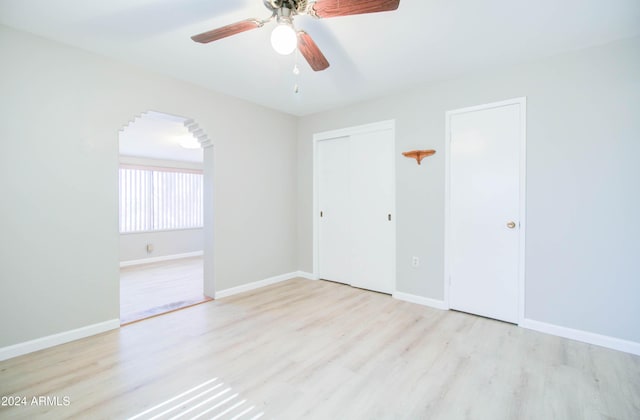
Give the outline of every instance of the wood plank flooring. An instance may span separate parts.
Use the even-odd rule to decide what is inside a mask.
[[[125,324],[210,300],[203,293],[203,262],[202,257],[192,257],[120,268],[120,315],[121,323]]]
[[[0,396],[69,396],[69,406],[30,405],[18,407],[0,407],[0,418],[130,418],[166,401],[170,402],[137,418],[170,417],[189,411],[182,418],[192,418],[209,409],[201,418],[229,418],[326,419],[640,419],[640,357],[522,329],[515,326],[454,311],[442,311],[396,300],[388,296],[328,282],[296,279],[135,323],[117,330],[13,359],[0,362]],[[225,388],[234,399],[226,402],[214,395]],[[207,388],[219,383],[225,384],[211,391]]]

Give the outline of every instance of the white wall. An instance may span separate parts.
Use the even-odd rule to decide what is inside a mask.
[[[312,135],[318,132],[391,119],[396,119],[397,159],[397,289],[402,292],[439,300],[443,299],[444,251],[445,111],[522,96],[527,96],[527,175],[526,318],[640,343],[640,217],[640,166],[637,162],[640,155],[640,37],[513,68],[434,84],[418,86],[412,90],[348,107],[301,118],[298,130],[298,265],[301,270],[312,271]],[[434,148],[438,152],[419,166],[399,153],[418,148]],[[410,266],[413,255],[420,257],[421,265],[417,270]]]
[[[203,229],[184,229],[182,230],[177,230],[120,234],[119,248],[120,252],[119,257],[120,262],[136,261],[148,259],[203,251]],[[146,248],[149,243],[153,246],[152,252],[147,252]]]
[[[0,157],[0,285],[0,347],[115,319],[119,316],[117,181],[118,155],[118,131],[137,115],[150,109],[194,119],[214,143],[213,148],[205,150],[205,173],[212,165],[215,199],[213,204],[214,230],[204,241],[214,241],[216,258],[214,269],[217,289],[224,289],[296,270],[295,199],[296,118],[53,42],[0,26],[0,139],[2,146]]]
[[[147,166],[188,169],[202,170],[203,166],[202,162],[195,162],[171,160],[150,158],[146,157],[131,156],[121,155],[119,157],[119,162],[123,164]]]

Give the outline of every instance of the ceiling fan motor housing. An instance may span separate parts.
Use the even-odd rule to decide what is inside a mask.
[[[307,0],[264,0],[264,3],[267,8],[272,11],[276,11],[284,9],[289,9],[292,13],[290,14],[301,14],[307,12],[308,2]]]
[[[280,23],[286,23],[290,25],[294,22],[292,20],[293,13],[294,13],[292,9],[288,9],[287,7],[282,7],[276,11],[277,17],[277,22]]]

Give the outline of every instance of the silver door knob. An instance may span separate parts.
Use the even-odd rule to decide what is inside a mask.
[[[514,229],[516,227],[516,223],[514,221],[510,221],[505,225],[510,229]]]

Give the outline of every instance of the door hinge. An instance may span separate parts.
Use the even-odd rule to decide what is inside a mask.
[[[322,219],[323,215],[323,211],[320,211],[320,216]]]
[[[391,214],[388,214],[388,221],[391,221]]]

